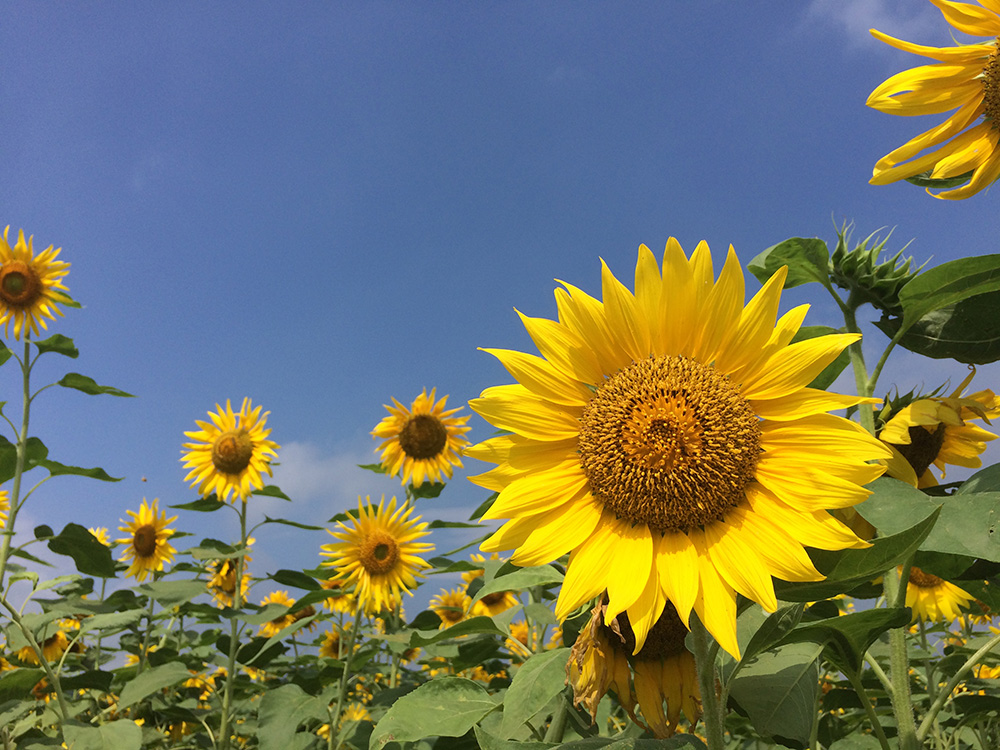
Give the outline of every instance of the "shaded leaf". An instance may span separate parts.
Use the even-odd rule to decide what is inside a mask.
[[[474,730],[476,739],[481,750],[546,750],[550,748],[561,747],[556,743],[552,743],[508,740],[502,739],[488,732],[478,725],[474,725]]]
[[[214,493],[212,495],[187,503],[168,506],[172,509],[176,509],[189,510],[197,512],[213,512],[225,506],[224,503],[219,501]]]
[[[98,670],[92,670],[70,676],[63,676],[61,679],[61,685],[64,690],[72,690],[91,689],[100,690],[105,692],[109,691],[112,682],[115,676],[113,672],[102,671]]]
[[[264,692],[258,713],[257,735],[261,750],[287,750],[300,724],[311,719],[329,719],[326,707],[319,699],[309,695],[295,684],[286,684]]]
[[[428,523],[427,529],[450,528],[483,528],[481,524],[473,523],[456,522],[435,520]]]
[[[446,484],[439,482],[426,482],[418,486],[411,485],[411,494],[414,499],[431,499],[436,498],[440,495]]]
[[[69,373],[56,383],[62,387],[71,388],[92,395],[101,395],[103,394],[121,397],[134,397],[134,395],[110,386],[103,386],[96,383],[92,378],[76,373]]]
[[[142,730],[134,721],[127,719],[123,719],[94,726],[72,723],[65,723],[62,727],[64,739],[69,750],[140,750],[142,743]]]
[[[162,580],[143,583],[136,587],[136,591],[143,595],[150,596],[163,606],[169,608],[188,602],[197,596],[206,592],[206,583],[202,581],[185,580],[175,581]]]
[[[60,334],[55,334],[46,339],[32,342],[37,346],[39,353],[54,352],[74,359],[79,356],[79,352],[72,339]]]
[[[490,633],[506,637],[507,633],[499,628],[490,616],[477,616],[462,621],[443,630],[413,631],[410,637],[410,647],[423,646],[443,640],[463,635],[467,635],[475,633]]]
[[[903,309],[902,329],[907,330],[919,320],[930,313],[979,295],[1000,291],[1000,255],[985,255],[958,259],[930,269],[920,274],[904,285],[899,294],[899,302]]]
[[[318,582],[313,578],[299,571],[284,569],[280,569],[267,577],[280,584],[311,591],[321,590],[322,588]]]
[[[381,463],[373,463],[371,464],[356,465],[359,466],[357,467],[366,470],[371,471],[378,474],[386,474],[386,470]]]
[[[829,251],[825,242],[817,238],[806,238],[794,237],[786,240],[765,250],[750,261],[746,268],[763,284],[783,266],[788,266],[788,274],[783,288],[787,289],[815,281],[830,289],[829,272]]]
[[[46,675],[43,669],[19,668],[0,673],[0,703],[12,700],[24,700],[28,698],[31,690],[37,682]]]
[[[801,620],[805,605],[800,603],[779,609],[775,612],[769,615],[756,631],[746,647],[742,649],[742,660],[749,662],[757,655],[774,647],[790,632],[798,625]]]
[[[887,609],[872,609],[800,625],[783,639],[783,643],[797,643],[808,642],[832,646],[825,651],[826,658],[839,667],[859,671],[865,654],[879,636],[892,628],[903,627],[910,623],[910,614],[907,608],[891,608]]]
[[[484,570],[483,585],[473,597],[473,601],[477,601],[488,594],[509,591],[514,591],[529,588],[535,586],[542,586],[562,582],[565,575],[550,565],[546,565],[521,568],[508,562],[491,561],[487,560],[482,565]]]
[[[569,649],[560,648],[555,650],[534,655],[518,668],[504,699],[504,708],[501,727],[503,737],[510,738],[528,721],[566,687],[566,666],[569,656]]]
[[[58,554],[69,556],[73,559],[77,569],[81,573],[106,578],[115,578],[116,564],[112,557],[110,548],[101,543],[88,529],[77,524],[70,523],[65,526],[58,536],[53,537],[46,542],[50,550]]]
[[[118,705],[122,708],[126,708],[163,689],[174,685],[190,678],[191,674],[185,664],[178,661],[173,661],[162,665],[153,667],[127,681],[121,691]]]

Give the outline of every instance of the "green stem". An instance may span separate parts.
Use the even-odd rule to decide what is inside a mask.
[[[891,699],[894,692],[893,684],[882,668],[875,659],[876,658],[866,654],[865,659],[873,672],[882,684],[890,698]]]
[[[890,750],[888,740],[880,723],[869,696],[860,679],[858,674],[855,670],[851,669],[844,672],[862,703],[868,716],[869,720],[883,750]]]
[[[10,511],[3,532],[3,541],[0,547],[0,590],[3,590],[4,583],[17,514],[20,508],[20,490],[26,455],[31,398],[30,389],[30,374],[31,370],[29,338],[26,334],[24,345],[24,359],[20,361],[22,373],[23,399],[22,422],[17,441],[15,465],[10,503]]]
[[[544,736],[544,742],[551,743],[558,743],[562,742],[567,722],[570,706],[564,695],[560,695],[559,706]]]
[[[335,713],[331,714],[330,734],[331,738],[335,731],[343,709],[347,690],[347,686],[350,675],[350,666],[359,629],[360,613],[356,613],[350,629],[346,653],[343,659],[344,664],[339,687]],[[336,750],[331,739],[328,743],[329,750]]]
[[[236,667],[236,661],[240,624],[238,615],[234,615],[231,621],[230,644],[227,665],[227,672],[224,691],[221,722],[218,740],[220,750],[228,750],[231,738],[230,726],[233,689]],[[242,583],[244,560],[244,554],[240,554],[236,559],[234,592],[233,593],[233,608],[237,613],[243,607],[242,590]],[[247,540],[247,526],[246,521],[247,507],[245,498],[241,504],[241,509],[239,513],[241,537],[241,550],[245,551]]]
[[[871,386],[864,359],[861,338],[847,347],[855,378],[857,394],[863,397],[870,397],[872,393]],[[856,317],[857,302],[850,296],[846,303],[842,304],[842,310],[844,317],[846,330],[850,333],[861,333]],[[875,435],[874,414],[872,404],[862,404],[858,406],[861,425],[872,434]]]
[[[101,664],[101,657],[103,633],[103,629],[98,629],[96,645],[95,666],[99,671]],[[107,579],[102,577],[100,597],[100,603],[104,604]]]
[[[716,679],[715,659],[711,657],[708,632],[697,616],[693,612],[689,621],[702,701],[706,738],[709,750],[724,750],[724,708],[719,702],[715,687]]]
[[[144,669],[147,659],[147,655],[149,644],[150,634],[153,627],[153,615],[155,599],[150,595],[146,616],[147,625],[140,648],[139,658],[136,676],[140,675]],[[154,572],[154,582],[158,576]]]
[[[918,746],[909,679],[909,666],[904,627],[889,629],[890,663],[891,678],[895,690],[891,693],[893,709],[896,719],[900,750],[917,750]],[[901,576],[894,569],[884,572],[883,582],[887,604],[893,607],[902,607],[905,603],[905,594],[912,557],[903,567]]]

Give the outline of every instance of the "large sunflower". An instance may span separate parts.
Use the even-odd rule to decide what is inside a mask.
[[[120,526],[119,530],[129,535],[115,541],[124,546],[120,560],[131,562],[126,574],[134,577],[141,582],[152,573],[163,570],[165,563],[171,563],[176,552],[175,548],[167,541],[175,532],[166,526],[176,520],[177,516],[167,518],[166,513],[158,510],[158,499],[154,499],[150,506],[144,498],[138,513],[128,509],[127,513],[133,519],[124,526]]]
[[[974,601],[974,597],[959,587],[937,576],[924,572],[919,567],[911,567],[906,593],[906,606],[912,608],[912,620],[952,622],[959,617],[962,609]]]
[[[1000,399],[989,389],[961,396],[975,373],[971,373],[949,397],[933,397],[917,399],[902,408],[888,419],[878,434],[880,439],[891,447],[894,455],[887,463],[889,475],[921,488],[938,485],[938,481],[929,469],[935,466],[945,478],[947,464],[970,468],[981,467],[980,455],[986,450],[986,443],[997,438],[995,434],[970,422],[976,419],[990,419],[1000,416]]]
[[[39,334],[39,323],[42,329],[47,329],[46,319],[55,320],[55,315],[64,315],[55,303],[68,301],[67,288],[62,282],[70,267],[69,263],[57,260],[61,248],[56,249],[51,245],[36,257],[34,256],[31,237],[25,242],[23,230],[19,230],[17,242],[13,248],[8,244],[9,225],[4,231],[0,246],[0,325],[4,325],[5,335],[9,335],[10,322],[14,322],[14,338],[20,340],[23,333]]]
[[[521,383],[489,388],[469,405],[490,423],[512,434],[495,437],[467,450],[467,455],[499,465],[471,480],[500,494],[484,518],[511,519],[481,546],[484,551],[516,549],[511,560],[518,565],[539,565],[572,553],[555,612],[560,619],[607,589],[607,623],[627,611],[638,650],[669,600],[686,624],[692,609],[726,651],[736,655],[735,598],[737,591],[773,612],[777,605],[771,576],[799,582],[821,579],[802,546],[832,549],[867,546],[825,509],[854,506],[870,494],[863,486],[885,470],[865,461],[888,457],[888,449],[856,424],[825,412],[866,401],[806,387],[857,335],[839,333],[790,344],[808,307],[796,307],[774,323],[786,269],[777,272],[745,308],[743,274],[733,248],[716,283],[708,246],[701,242],[689,260],[673,238],[667,242],[662,274],[650,249],[640,246],[634,295],[603,266],[603,303],[568,284],[555,291],[559,321],[520,316],[543,357],[505,350],[490,350]]]
[[[411,518],[412,508],[406,506],[396,507],[396,497],[392,498],[386,509],[384,495],[376,509],[367,496],[363,504],[360,497],[357,517],[347,514],[350,525],[338,521],[338,528],[328,532],[339,542],[323,545],[321,554],[329,559],[322,564],[337,569],[337,577],[354,588],[353,594],[361,608],[368,614],[387,609],[392,610],[401,604],[402,591],[412,595],[410,590],[417,585],[416,578],[429,564],[418,555],[433,550],[434,544],[415,541],[430,534],[426,531],[427,523],[419,523],[420,517]]]
[[[881,185],[916,176],[928,171],[933,179],[958,179],[963,186],[935,194],[939,198],[964,199],[981,191],[1000,177],[1000,63],[997,40],[1000,35],[1000,2],[996,0],[979,0],[980,5],[939,0],[929,0],[943,12],[946,21],[961,33],[991,38],[983,43],[940,48],[920,45],[900,40],[873,29],[871,33],[878,39],[896,48],[936,60],[935,64],[920,66],[894,75],[874,90],[867,100],[868,105],[882,112],[906,116],[941,113],[956,110],[949,118],[886,155],[875,166],[871,183]]]
[[[262,474],[271,475],[270,459],[276,457],[277,444],[266,439],[272,430],[264,429],[269,412],[261,413],[261,405],[254,409],[249,398],[244,398],[241,409],[234,413],[228,400],[225,409],[217,404],[217,413],[208,412],[212,423],[196,420],[199,431],[185,432],[186,436],[198,442],[183,444],[189,451],[181,459],[191,471],[185,478],[204,496],[214,492],[220,501],[226,501],[232,493],[244,502],[254,489],[261,489],[264,485]]]
[[[461,408],[445,410],[447,395],[435,402],[435,389],[428,395],[425,388],[408,409],[393,398],[393,406],[384,405],[391,415],[383,418],[371,433],[373,437],[384,439],[375,452],[381,451],[381,463],[390,476],[400,473],[404,485],[411,480],[416,487],[427,481],[442,482],[442,477],[451,478],[454,466],[462,467],[460,454],[468,442],[463,436],[470,429],[466,424],[470,416],[454,416]]]

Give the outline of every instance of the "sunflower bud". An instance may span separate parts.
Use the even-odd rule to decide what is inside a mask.
[[[922,270],[923,266],[911,271],[912,258],[902,258],[904,248],[889,260],[879,263],[878,258],[884,249],[889,236],[880,240],[875,232],[848,251],[851,226],[846,225],[837,231],[838,241],[830,261],[830,276],[837,285],[846,290],[862,303],[867,302],[888,315],[897,317],[903,314],[898,297],[901,288]]]

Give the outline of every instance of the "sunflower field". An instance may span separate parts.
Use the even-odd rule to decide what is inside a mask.
[[[509,377],[458,406],[432,388],[390,399],[371,430],[377,461],[356,468],[400,480],[397,497],[360,497],[321,526],[296,516],[294,500],[272,481],[282,450],[268,426],[269,410],[242,394],[191,415],[191,429],[178,438],[187,502],[138,497],[115,531],[73,522],[24,528],[24,510],[50,479],[68,475],[114,483],[106,469],[61,464],[32,430],[31,408],[55,386],[86,396],[130,398],[132,394],[74,371],[39,383],[38,360],[53,368],[80,356],[76,341],[57,332],[61,316],[86,314],[70,293],[70,264],[54,246],[38,251],[30,234],[7,227],[0,242],[0,363],[24,388],[0,403],[5,428],[0,436],[0,747],[123,750],[154,748],[316,750],[725,750],[783,747],[799,750],[996,750],[1000,745],[1000,464],[983,467],[981,456],[997,434],[1000,400],[976,369],[1000,360],[1000,255],[980,255],[932,265],[886,251],[889,236],[877,232],[859,240],[844,223],[833,241],[792,236],[743,263],[731,246],[720,268],[705,241],[688,250],[672,237],[660,253],[640,245],[633,268],[601,264],[599,295],[559,281],[555,319],[517,314],[536,351],[487,348]],[[982,192],[1000,177],[1000,1],[933,1],[953,28],[988,41],[940,49],[875,34],[880,41],[936,61],[891,77],[871,94],[869,106],[894,115],[955,113],[876,163],[873,184],[908,180],[939,199],[961,200]],[[256,563],[254,545],[278,527],[325,534],[313,568],[265,570]],[[960,383],[904,393],[880,379],[888,360],[899,353],[954,363]],[[471,480],[478,504],[465,522],[435,520],[435,503],[466,459],[483,464]],[[801,286],[834,303],[840,319],[807,319],[808,304],[780,312],[782,291]],[[879,356],[866,362],[858,313],[869,305],[878,314]],[[259,497],[289,501],[287,517],[259,517],[250,511]],[[439,541],[445,529],[470,539],[453,550]],[[232,513],[240,534],[226,539],[218,519]],[[53,559],[76,571],[51,577]],[[473,414],[488,426],[473,440]],[[968,470],[968,478],[953,482],[952,467]]]

